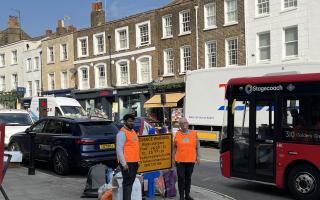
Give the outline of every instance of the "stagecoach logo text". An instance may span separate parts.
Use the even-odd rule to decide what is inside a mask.
[[[246,85],[245,87],[245,91],[247,94],[251,94],[253,92],[260,92],[262,93],[266,91],[281,91],[283,90],[283,86],[282,85],[274,86],[267,86],[257,87],[259,86]]]

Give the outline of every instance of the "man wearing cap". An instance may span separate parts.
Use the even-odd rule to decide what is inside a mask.
[[[123,180],[122,184],[123,188],[123,200],[131,200],[131,195],[133,183],[134,183],[139,165],[140,159],[140,155],[139,140],[137,135],[135,131],[133,130],[135,117],[130,114],[128,114],[123,117],[124,123],[124,127],[121,128],[117,135],[116,143],[117,145],[116,150],[118,159],[120,163],[120,167],[122,172]]]

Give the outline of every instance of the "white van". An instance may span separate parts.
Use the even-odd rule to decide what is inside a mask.
[[[64,97],[33,97],[31,101],[30,110],[33,114],[39,117],[39,99],[47,99],[47,116],[60,116],[81,117],[85,117],[86,113],[80,104],[76,99]]]
[[[7,109],[3,109],[1,110],[0,111],[0,123],[4,123],[5,125],[5,145],[8,145],[10,137],[16,133],[23,132],[34,123],[34,121],[30,114],[25,110]]]

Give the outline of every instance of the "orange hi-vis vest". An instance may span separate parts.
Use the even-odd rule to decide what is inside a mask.
[[[120,130],[124,132],[126,136],[126,141],[124,145],[124,157],[127,163],[128,162],[139,162],[140,160],[140,155],[139,140],[137,135],[135,131],[133,130],[131,130],[131,131],[123,127]]]
[[[192,131],[188,134],[184,134],[180,131],[177,131],[176,135],[175,136],[175,141],[176,148],[175,161],[178,162],[194,162],[196,161],[196,157],[197,139],[197,135],[196,131]]]

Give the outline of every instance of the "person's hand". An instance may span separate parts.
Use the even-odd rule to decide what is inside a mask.
[[[200,163],[200,159],[197,159],[196,162],[197,165],[201,164]]]
[[[123,169],[126,171],[130,169],[129,168],[127,164],[124,166],[123,165]]]

